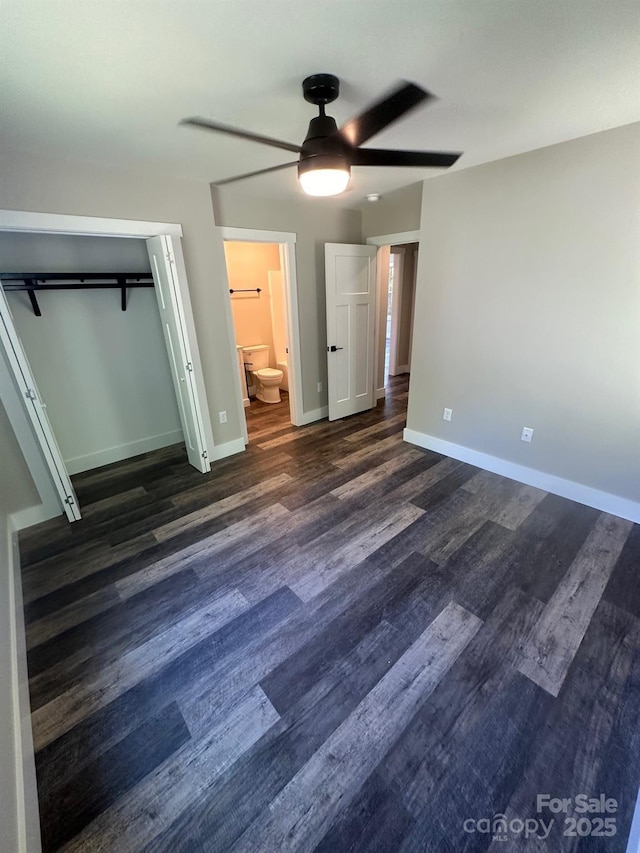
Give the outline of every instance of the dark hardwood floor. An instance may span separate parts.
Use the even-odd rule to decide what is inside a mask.
[[[253,403],[248,413],[251,440],[247,453],[221,461],[204,477],[188,466],[180,445],[73,477],[85,518],[72,526],[57,518],[21,534],[32,715],[44,849],[79,851],[251,851],[383,851],[624,851],[640,781],[640,526],[401,442],[408,383],[397,377],[375,410],[341,421],[294,428],[287,407]],[[536,810],[537,794],[563,798],[607,796],[618,803],[613,813]],[[485,830],[500,813],[508,823],[504,840]],[[614,818],[615,835],[599,835],[597,818]],[[575,835],[564,818],[583,818]]]

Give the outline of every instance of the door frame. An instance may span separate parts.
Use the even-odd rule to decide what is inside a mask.
[[[218,231],[223,242],[241,242],[278,244],[280,254],[280,266],[282,271],[285,296],[288,356],[289,400],[291,423],[296,426],[304,425],[303,409],[301,357],[296,263],[295,251],[297,235],[291,232],[286,232],[225,226],[218,226]],[[237,406],[240,422],[243,426],[244,440],[248,444],[248,435],[239,374],[236,378],[237,388]],[[232,343],[234,364],[238,361],[235,348],[235,333],[230,300],[226,299],[226,317],[229,339]]]
[[[0,209],[0,232],[40,233],[81,236],[96,236],[141,239],[165,235],[174,238],[173,247],[180,283],[184,285],[184,313],[183,322],[193,361],[198,395],[209,458],[214,458],[214,444],[208,404],[204,384],[181,242],[183,233],[181,224],[136,220],[127,220],[66,214],[46,213]],[[6,411],[41,500],[41,505],[15,514],[13,519],[17,529],[43,521],[61,514],[62,508],[49,483],[44,481],[51,477],[49,470],[43,469],[37,445],[20,434],[24,421],[23,405],[18,395],[10,395],[7,400]]]
[[[367,237],[366,244],[378,246],[377,264],[380,269],[380,263],[381,248],[412,243],[420,243],[420,229],[377,236]],[[378,309],[375,313],[374,332],[374,356],[376,368],[376,373],[379,360],[381,341],[382,324],[381,309],[381,294],[380,289],[377,295],[378,303]],[[385,390],[384,386],[375,389],[376,400],[384,398]],[[386,290],[385,293],[385,302],[384,321],[386,324]],[[378,268],[377,281],[380,284],[380,270]],[[377,385],[377,373],[373,380]]]

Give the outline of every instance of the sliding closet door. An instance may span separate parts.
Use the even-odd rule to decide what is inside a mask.
[[[64,511],[70,521],[80,520],[81,516],[76,495],[46,412],[46,408],[40,397],[29,363],[14,325],[13,319],[3,290],[0,285],[0,339],[32,425],[36,439],[39,445]]]
[[[202,473],[210,470],[205,427],[198,386],[195,374],[194,363],[186,331],[184,298],[181,290],[175,254],[171,239],[167,236],[158,236],[146,240],[168,355],[189,462]],[[182,283],[186,292],[186,283]]]

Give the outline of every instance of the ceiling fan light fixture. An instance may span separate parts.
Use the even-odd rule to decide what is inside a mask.
[[[334,157],[318,156],[301,160],[298,165],[298,179],[301,187],[306,194],[318,197],[322,196],[326,197],[338,195],[345,191],[350,181],[350,168],[344,157]]]
[[[241,129],[202,117],[183,118],[181,124],[225,134],[300,155],[299,160],[265,168],[217,181],[217,186],[285,169],[297,164],[299,184],[304,192],[311,196],[336,196],[344,192],[349,184],[351,167],[388,167],[449,168],[459,159],[461,153],[363,148],[362,145],[419,105],[434,99],[433,95],[415,83],[402,81],[389,93],[371,105],[339,129],[334,118],[326,114],[326,106],[337,99],[341,83],[335,75],[320,73],[306,77],[302,84],[304,99],[318,107],[318,115],[310,120],[306,137],[301,145]],[[380,197],[378,193],[367,196],[372,203]]]

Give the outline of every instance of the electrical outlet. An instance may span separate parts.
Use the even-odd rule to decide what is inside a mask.
[[[222,411],[220,412],[219,413],[219,420],[221,424],[227,423],[227,413],[226,411]]]
[[[452,409],[448,408],[444,408],[443,413],[443,420],[447,421],[451,421],[452,417]]]
[[[318,393],[321,393],[323,389],[323,384],[320,380],[317,384],[317,389]]]
[[[532,442],[533,431],[534,432],[533,428],[523,427],[521,435],[521,440],[525,442]]]

